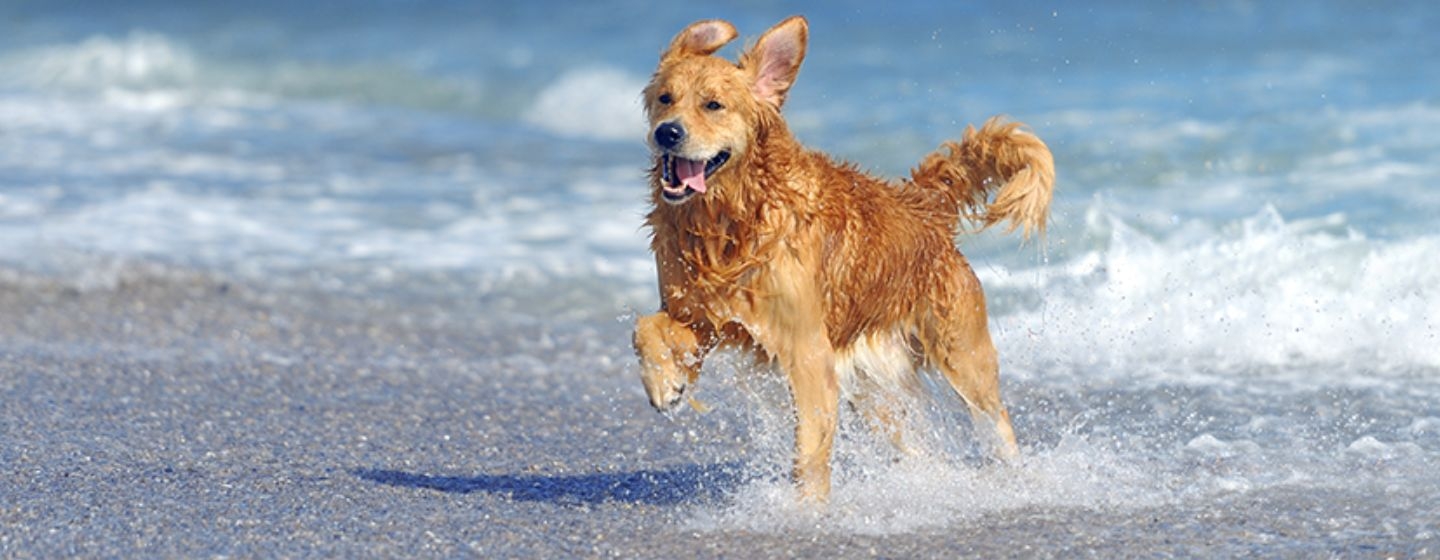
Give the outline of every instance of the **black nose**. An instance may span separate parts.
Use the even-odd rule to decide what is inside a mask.
[[[682,142],[685,136],[685,131],[678,123],[672,122],[661,123],[655,130],[654,137],[657,145],[662,148],[667,149],[674,149]]]

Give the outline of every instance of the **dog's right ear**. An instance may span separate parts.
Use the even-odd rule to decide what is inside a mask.
[[[712,54],[737,37],[738,33],[735,27],[727,21],[716,19],[699,21],[691,24],[677,35],[672,41],[667,50],[662,55],[662,60],[678,56],[695,55],[703,56]]]

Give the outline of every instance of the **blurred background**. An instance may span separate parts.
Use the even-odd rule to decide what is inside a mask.
[[[151,260],[264,275],[297,268],[356,271],[460,270],[487,276],[523,273],[645,281],[651,267],[638,224],[644,211],[646,153],[637,93],[672,34],[696,18],[727,17],[751,38],[792,12],[811,20],[812,48],[786,113],[801,140],[885,175],[901,175],[927,151],[994,113],[1026,121],[1055,151],[1061,174],[1052,260],[1106,247],[1110,236],[1086,221],[1117,221],[1166,242],[1180,231],[1233,229],[1247,219],[1318,220],[1332,233],[1352,229],[1382,243],[1427,234],[1440,201],[1435,182],[1438,65],[1422,63],[1438,53],[1437,11],[1420,2],[1364,7],[1349,3],[1103,3],[1071,8],[1041,3],[895,3],[752,3],[696,8],[674,4],[362,0],[338,2],[57,2],[13,0],[0,4],[0,253],[6,266],[50,271],[90,267],[94,258]],[[995,257],[1007,267],[1015,244],[1006,240]]]

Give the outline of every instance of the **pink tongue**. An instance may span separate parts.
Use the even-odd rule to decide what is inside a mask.
[[[705,174],[705,162],[690,160],[682,158],[677,158],[676,165],[676,171],[681,182],[686,186],[699,193],[706,193]]]

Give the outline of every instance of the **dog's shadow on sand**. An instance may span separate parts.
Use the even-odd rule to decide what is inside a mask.
[[[661,469],[585,474],[505,474],[461,476],[430,475],[383,469],[355,469],[350,472],[361,479],[392,486],[432,490],[454,494],[469,494],[477,492],[505,495],[513,500],[575,505],[614,502],[657,505],[675,505],[683,502],[708,501],[718,498],[735,489],[745,480],[740,463],[722,463],[709,465],[680,465]]]

